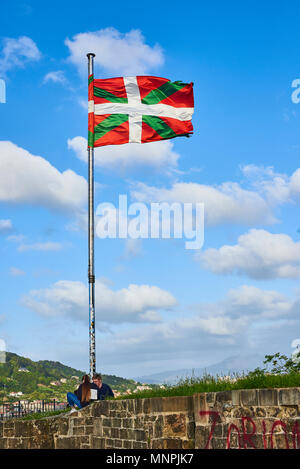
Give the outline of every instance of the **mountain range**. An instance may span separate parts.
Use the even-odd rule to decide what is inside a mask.
[[[222,361],[203,368],[185,369],[170,370],[149,375],[140,376],[134,379],[137,381],[148,384],[176,384],[181,380],[192,376],[197,377],[203,376],[203,374],[209,374],[214,376],[219,375],[224,376],[236,373],[240,373],[254,370],[258,366],[262,366],[264,358],[256,353],[252,355],[244,356],[232,356]]]

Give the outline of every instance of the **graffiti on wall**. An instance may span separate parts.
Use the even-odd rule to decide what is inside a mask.
[[[234,432],[237,436],[238,446],[239,449],[250,449],[248,448],[258,449],[254,437],[258,436],[262,438],[263,448],[266,449],[274,449],[274,436],[275,430],[282,429],[284,436],[286,449],[295,449],[300,448],[300,430],[298,426],[298,422],[296,421],[292,429],[292,446],[290,446],[287,429],[287,425],[281,420],[275,420],[272,424],[267,437],[267,426],[265,420],[261,420],[261,427],[262,432],[258,432],[257,425],[251,417],[247,416],[243,416],[241,419],[241,426],[240,428],[234,423],[229,424],[226,437],[226,449],[231,449],[231,437]],[[209,416],[212,422],[209,434],[205,447],[205,449],[211,449],[211,441],[214,436],[215,429],[218,422],[220,422],[220,413],[216,411],[200,411],[199,416]],[[249,431],[249,426],[252,429]]]

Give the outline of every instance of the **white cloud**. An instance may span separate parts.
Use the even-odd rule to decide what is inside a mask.
[[[157,202],[204,203],[205,221],[206,225],[216,225],[222,223],[230,223],[252,225],[259,223],[273,223],[275,220],[269,207],[264,199],[256,192],[243,189],[238,183],[226,182],[218,186],[212,186],[195,183],[187,183],[179,182],[174,184],[170,189],[164,188],[159,188],[142,183],[138,183],[131,192],[132,197],[141,202]]]
[[[248,317],[248,319],[253,318],[267,318],[284,317],[292,313],[295,302],[291,300],[284,295],[274,290],[262,290],[254,286],[242,285],[241,287],[229,290],[225,299],[217,304],[217,308],[221,313],[231,317]]]
[[[172,169],[176,167],[179,156],[173,149],[174,144],[169,140],[161,142],[153,142],[150,144],[132,144],[114,145],[95,148],[94,152],[95,156],[95,165],[102,168],[111,169],[119,171],[125,171],[144,166],[151,167],[154,169],[159,169],[164,167],[167,169]],[[68,140],[68,148],[74,151],[77,157],[87,163],[87,141],[84,137],[78,136]]]
[[[12,223],[10,219],[0,219],[0,234],[6,234],[13,230],[11,229],[13,228]]]
[[[156,68],[164,63],[164,58],[162,50],[160,46],[156,44],[152,47],[145,43],[145,39],[140,30],[132,30],[124,34],[112,27],[93,32],[81,33],[77,34],[71,40],[67,38],[64,42],[69,49],[70,55],[68,60],[76,66],[82,75],[86,74],[87,67],[86,54],[90,52],[96,53],[95,62],[95,69],[97,75],[97,68],[101,67],[104,71],[113,75],[143,75]]]
[[[16,204],[30,204],[45,207],[51,210],[66,212],[70,214],[78,214],[82,209],[86,202],[87,194],[87,181],[70,169],[60,172],[45,159],[39,156],[34,156],[24,149],[8,141],[0,141],[0,202],[6,202]]]
[[[15,267],[11,267],[9,271],[10,275],[15,276],[21,276],[25,275],[25,272],[24,271],[20,269]]]
[[[44,242],[42,243],[38,243],[26,244],[22,243],[17,249],[19,252],[32,251],[60,251],[63,247],[61,243],[53,242]]]
[[[16,67],[23,68],[27,62],[33,61],[37,61],[41,58],[41,54],[37,46],[34,41],[30,38],[26,36],[22,36],[17,39],[13,38],[7,38],[7,37],[3,39],[3,48],[0,57],[0,73],[4,74],[9,70]]]
[[[244,285],[239,288],[230,290],[224,299],[210,303],[204,303],[193,306],[193,314],[189,316],[186,311],[183,317],[166,320],[159,323],[145,326],[141,325],[128,330],[110,334],[107,338],[100,340],[103,352],[101,356],[107,365],[126,364],[127,368],[135,367],[138,363],[143,363],[146,370],[148,365],[162,371],[163,362],[176,369],[180,368],[179,361],[183,362],[185,367],[192,367],[191,363],[196,363],[198,367],[203,366],[203,362],[221,360],[230,354],[240,354],[242,350],[251,350],[249,339],[253,327],[256,332],[260,326],[266,328],[274,325],[276,321],[283,325],[293,324],[297,315],[300,297],[292,300],[276,291],[268,290],[261,290],[255,287]],[[273,350],[269,348],[266,353]]]
[[[67,83],[67,80],[65,76],[63,71],[59,70],[60,71],[55,71],[47,73],[44,78],[43,81],[43,83],[51,82],[55,83],[59,83],[63,85]]]
[[[20,234],[18,235],[11,235],[6,238],[8,241],[20,243],[26,238],[24,235]]]
[[[276,172],[273,167],[259,167],[255,165],[246,165],[241,168],[243,173],[251,182],[254,187],[267,199],[269,203],[275,205],[275,204],[292,203],[290,202],[299,203],[300,201],[300,168],[296,169],[291,176],[281,173]]]
[[[233,246],[225,245],[218,249],[211,248],[202,253],[197,253],[195,258],[201,261],[203,266],[208,269],[217,274],[243,274],[255,279],[290,278],[296,278],[300,277],[300,242],[294,242],[287,234],[273,234],[263,230],[252,229],[248,233],[241,235],[238,239],[238,244]]]
[[[175,306],[177,302],[172,294],[155,286],[131,284],[126,288],[116,291],[112,290],[106,282],[98,280],[95,286],[97,323],[116,323],[146,321],[157,321],[159,318],[159,310],[169,309]],[[22,304],[41,315],[50,317],[61,316],[68,316],[74,319],[86,320],[86,313],[88,305],[88,287],[81,282],[71,281],[58,281],[49,288],[38,290],[34,290],[22,298]]]

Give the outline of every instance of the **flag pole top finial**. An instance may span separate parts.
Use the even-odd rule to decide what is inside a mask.
[[[93,53],[87,53],[87,57],[90,58],[88,57],[93,57],[97,56]]]

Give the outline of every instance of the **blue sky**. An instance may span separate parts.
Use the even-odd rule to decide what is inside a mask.
[[[167,370],[207,366],[231,356],[258,356],[279,351],[292,354],[291,342],[299,337],[300,224],[299,220],[300,174],[299,104],[292,101],[292,82],[300,77],[299,5],[295,2],[270,5],[259,2],[190,2],[187,10],[176,0],[165,10],[145,10],[140,2],[114,3],[114,8],[104,5],[92,11],[80,1],[49,2],[30,1],[1,2],[0,77],[6,82],[6,104],[0,103],[0,235],[1,265],[0,339],[5,340],[8,350],[36,359],[50,359],[88,370],[87,236],[86,225],[87,168],[84,149],[87,130],[86,48],[96,51],[95,74],[98,78],[141,74],[155,75],[195,83],[194,137],[150,144],[107,147],[95,151],[95,203],[116,202],[119,194],[127,194],[130,201],[203,202],[205,206],[205,244],[199,252],[184,249],[184,240],[144,240],[130,243],[117,239],[95,240],[96,277],[97,366],[101,372],[131,377]]]

